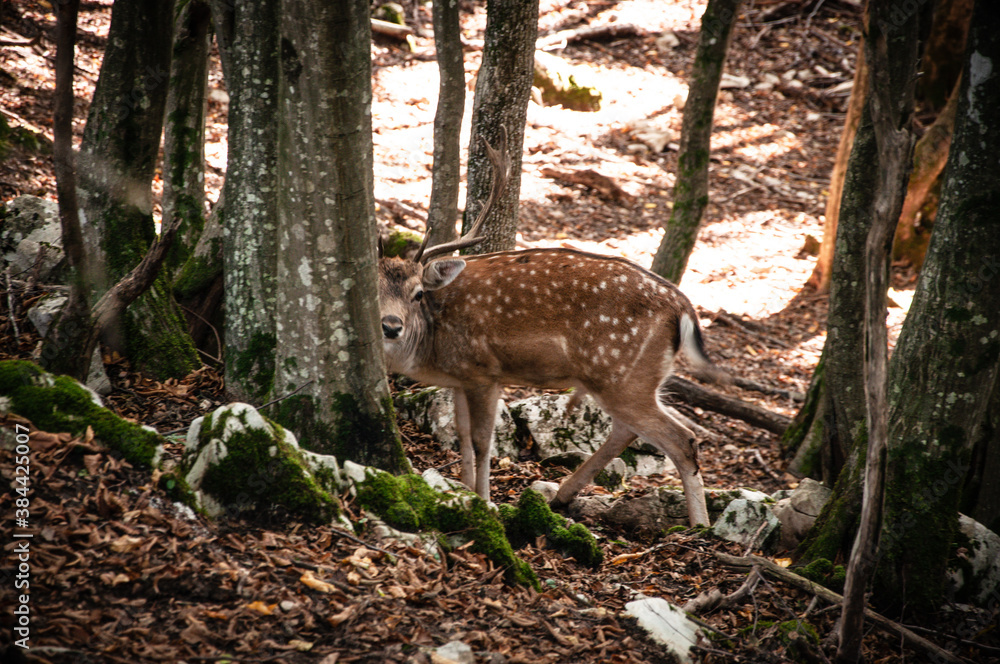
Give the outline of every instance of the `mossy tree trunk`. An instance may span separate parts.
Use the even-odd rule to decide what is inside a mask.
[[[968,63],[964,72],[952,146],[936,227],[913,301],[898,342],[890,369],[891,429],[881,551],[872,600],[882,607],[933,611],[939,607],[946,577],[946,565],[957,525],[958,506],[976,438],[981,432],[1000,369],[1000,226],[1000,162],[1000,70],[1000,17],[991,1],[976,0],[969,37]]]
[[[197,348],[210,356],[221,358],[225,349],[221,339],[225,334],[225,323],[223,313],[224,285],[222,240],[223,230],[221,221],[225,215],[225,196],[222,192],[209,215],[194,247],[184,264],[178,271],[173,282],[174,296],[185,311],[188,323],[188,332]]]
[[[53,120],[54,145],[53,156],[62,240],[70,271],[69,280],[70,291],[67,304],[45,338],[40,359],[43,366],[52,372],[70,375],[82,381],[87,378],[92,352],[82,352],[80,347],[89,336],[90,317],[88,273],[77,199],[77,180],[72,128],[74,99],[73,82],[76,34],[79,0],[71,0],[57,5],[57,46],[55,74],[56,78]]]
[[[433,0],[434,35],[439,75],[439,95],[434,124],[434,158],[431,194],[426,232],[430,235],[428,247],[455,240],[460,178],[460,134],[465,102],[465,75],[460,21],[459,2],[452,0]]]
[[[173,28],[173,1],[119,0],[114,3],[108,41],[84,133],[79,160],[79,190],[82,211],[87,221],[85,228],[92,277],[99,296],[139,263],[155,239],[152,205],[151,182],[155,170],[163,124],[170,65]],[[183,376],[199,365],[197,355],[184,327],[184,322],[162,275],[147,292],[138,299],[105,330],[104,342],[124,353],[134,364],[160,377]]]
[[[711,136],[714,113],[724,62],[740,6],[742,0],[709,0],[702,22],[698,46],[692,67],[687,100],[685,104],[672,212],[665,229],[665,234],[652,263],[652,271],[675,283],[680,282],[696,240],[702,216],[708,203],[708,172]]]
[[[275,419],[296,433],[306,447],[395,472],[409,469],[396,427],[385,374],[377,295],[376,233],[373,191],[373,149],[371,125],[371,75],[369,3],[365,0],[329,4],[324,0],[286,0],[280,21],[281,41],[278,173],[278,230],[277,365],[275,390],[279,395],[306,386],[301,393],[281,402]]]
[[[878,178],[879,156],[870,112],[866,103],[856,135],[845,178],[832,272],[827,341],[824,348],[824,371],[817,379],[825,382],[821,404],[816,408],[824,417],[814,420],[804,437],[818,438],[829,448],[820,452],[819,459],[831,461],[832,467],[813,470],[813,476],[837,477],[833,495],[799,550],[806,562],[819,557],[834,559],[838,554],[849,551],[861,505],[861,482],[867,437],[864,377],[859,369],[864,363],[865,246],[874,204],[874,182]]]
[[[831,174],[824,221],[823,236],[817,262],[809,282],[815,286],[819,293],[829,292],[837,228],[845,175],[857,129],[868,94],[868,82],[867,65],[864,55],[864,41],[862,37],[845,122]]]
[[[231,398],[254,403],[262,402],[274,386],[276,329],[277,173],[279,50],[279,3],[261,2],[237,3],[213,2],[213,12],[230,101],[228,137],[228,159],[224,193],[225,205],[218,214],[223,231],[225,331],[225,375],[227,391]],[[301,242],[312,241],[306,238],[297,238]]]
[[[466,204],[463,222],[463,232],[468,231],[488,196],[494,175],[483,141],[497,146],[502,126],[507,131],[510,172],[508,184],[483,228],[484,242],[471,249],[475,254],[514,249],[517,226],[524,130],[533,77],[534,52],[537,33],[539,0],[519,0],[512,2],[501,0],[488,0],[484,49],[475,89],[468,163]]]
[[[164,135],[163,201],[163,225],[169,224],[176,215],[180,220],[180,225],[164,266],[167,276],[172,278],[191,254],[204,226],[205,187],[204,182],[205,165],[204,150],[209,51],[211,42],[211,14],[206,0],[188,0],[179,9],[176,20]]]

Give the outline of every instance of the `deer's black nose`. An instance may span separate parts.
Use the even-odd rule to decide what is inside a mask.
[[[388,339],[394,339],[398,338],[402,331],[403,327],[403,321],[398,317],[393,315],[383,316],[381,323],[384,336]]]

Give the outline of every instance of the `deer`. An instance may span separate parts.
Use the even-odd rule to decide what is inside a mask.
[[[671,458],[682,480],[691,525],[710,524],[694,433],[669,414],[659,399],[659,390],[671,374],[676,354],[682,351],[697,376],[723,383],[728,376],[707,357],[695,308],[675,285],[626,259],[563,248],[540,248],[447,258],[447,254],[482,242],[481,227],[506,185],[509,167],[504,131],[495,149],[483,140],[494,172],[489,196],[469,230],[457,240],[428,247],[426,239],[412,258],[385,257],[379,247],[378,278],[382,334],[387,370],[430,385],[452,388],[463,483],[489,502],[490,453],[501,386],[518,385],[560,389],[577,388],[575,394],[589,393],[612,419],[611,433],[598,450],[562,482],[550,506],[565,507],[608,463],[640,436]]]

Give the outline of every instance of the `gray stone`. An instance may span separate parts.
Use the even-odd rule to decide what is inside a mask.
[[[959,532],[969,539],[969,544],[959,552],[960,565],[949,572],[949,577],[954,590],[963,601],[968,601],[984,608],[993,596],[1000,594],[1000,536],[966,515],[959,514]]]
[[[698,645],[704,638],[699,626],[688,618],[682,609],[661,598],[645,598],[630,602],[625,605],[625,614],[634,617],[642,628],[646,630],[652,639],[666,646],[678,659],[683,664],[694,662],[691,652],[692,646]]]
[[[41,336],[45,337],[52,322],[68,301],[68,296],[59,294],[52,294],[43,297],[27,312],[27,316]],[[99,347],[95,347],[91,360],[88,376],[85,382],[87,388],[99,395],[108,395],[113,389],[104,367]]]
[[[63,260],[61,228],[58,216],[58,204],[54,201],[26,195],[10,201],[2,214],[4,223],[0,225],[0,248],[5,266],[9,266],[13,275],[22,277],[38,263],[38,279],[44,283],[58,277]]]
[[[622,498],[614,501],[603,513],[601,518],[606,522],[630,531],[641,532],[660,532],[677,525],[687,526],[688,516],[686,501],[682,491],[664,488],[659,488],[637,498]]]
[[[778,520],[764,502],[741,498],[732,501],[715,523],[712,529],[714,534],[719,537],[739,544],[744,547],[765,548],[771,543],[772,537],[780,525]]]
[[[413,421],[420,431],[429,434],[446,449],[459,450],[459,443],[455,426],[453,390],[445,388],[434,387],[418,390],[398,392],[394,401],[397,411],[407,419]],[[516,435],[514,423],[504,402],[500,400],[498,404],[494,438],[490,452],[496,458],[509,457],[516,460],[519,451],[516,445]]]
[[[777,501],[773,508],[773,513],[782,525],[778,547],[783,550],[790,550],[796,547],[804,538],[806,534],[811,528],[831,494],[831,490],[816,480],[806,478],[788,496]]]
[[[457,664],[475,664],[476,659],[471,647],[463,642],[457,641],[452,641],[442,646],[438,647],[434,651],[438,656],[448,662],[454,662]],[[432,661],[441,662],[440,658]]]

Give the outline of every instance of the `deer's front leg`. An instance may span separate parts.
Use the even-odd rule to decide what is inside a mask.
[[[476,490],[475,471],[475,454],[471,434],[469,407],[465,392],[460,388],[454,388],[453,393],[456,432],[459,440],[459,448],[461,459],[461,481],[471,490]]]
[[[471,431],[471,446],[475,453],[475,492],[485,500],[489,500],[490,453],[500,389],[496,384],[464,389],[467,413]],[[465,454],[463,447],[463,472],[464,474]]]

